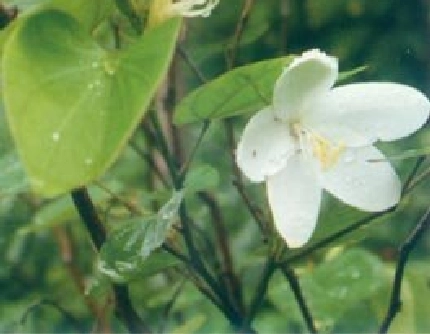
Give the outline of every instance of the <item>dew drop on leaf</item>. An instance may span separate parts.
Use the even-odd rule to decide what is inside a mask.
[[[52,133],[52,139],[54,142],[58,142],[60,138],[60,134],[59,132],[56,132]]]

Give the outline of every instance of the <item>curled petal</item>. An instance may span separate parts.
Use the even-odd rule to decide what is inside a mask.
[[[351,137],[346,130],[342,136],[348,146],[360,146],[356,139],[358,134],[360,138],[367,138],[367,142],[371,143],[377,140],[390,141],[410,135],[424,125],[429,116],[430,108],[430,102],[424,94],[411,87],[394,83],[361,83],[342,86],[332,89],[327,96],[307,117],[306,123],[314,129],[332,127],[341,127],[349,130]],[[331,137],[330,131],[326,131],[323,136]]]
[[[276,118],[271,107],[267,107],[259,112],[250,119],[244,130],[238,145],[236,153],[237,164],[244,174],[252,181],[257,182],[262,182],[266,177],[275,173],[284,167],[288,158],[294,153],[295,145],[292,137],[290,136],[288,126]]]
[[[296,118],[306,113],[320,98],[326,94],[336,81],[338,73],[338,66],[337,59],[329,56],[317,50],[311,50],[298,57],[286,68],[277,81],[274,88],[273,105],[276,113],[279,118],[287,120]]]
[[[321,198],[321,189],[313,166],[298,153],[288,160],[286,167],[275,175],[269,177],[267,181],[267,189],[269,202],[273,215],[275,226],[280,234],[289,246],[293,248],[300,247],[309,240],[315,228],[319,213]]]
[[[320,175],[323,188],[345,203],[355,207],[364,211],[373,212],[383,211],[397,204],[400,198],[401,188],[401,184],[398,176],[390,164],[379,150],[372,146],[357,148],[351,148],[346,150],[339,159],[337,163],[326,171],[322,171]]]

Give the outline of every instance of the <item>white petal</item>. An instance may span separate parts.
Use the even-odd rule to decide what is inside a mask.
[[[252,117],[246,126],[237,147],[236,156],[238,166],[247,177],[251,180],[257,182],[263,181],[266,177],[275,173],[284,167],[288,158],[294,153],[295,146],[294,139],[290,136],[288,124],[276,119],[272,107],[267,107]]]
[[[274,90],[273,105],[278,117],[282,119],[290,119],[296,117],[311,107],[322,96],[327,93],[334,83],[338,74],[338,64],[336,58],[328,56],[318,50],[312,50],[304,53],[301,57],[296,58],[284,71],[276,82]]]
[[[172,13],[186,17],[197,17],[195,16],[207,17],[211,14],[212,10],[219,4],[219,0],[181,0],[170,5]]]
[[[325,100],[307,115],[307,123],[309,127],[315,128],[327,126],[341,126],[351,130],[352,137],[359,133],[371,142],[378,140],[389,141],[401,138],[410,135],[422,126],[428,118],[430,110],[430,102],[424,94],[411,87],[393,83],[363,83],[343,86],[332,89]],[[352,146],[357,146],[353,139],[345,134],[344,141]]]
[[[397,174],[381,152],[373,146],[347,149],[339,158],[338,162],[327,170],[321,172],[321,184],[326,190],[342,201],[363,211],[376,212],[385,210],[397,204],[400,198],[401,184]]]
[[[267,183],[267,188],[269,203],[273,214],[275,226],[280,234],[285,240],[289,247],[299,247],[306,243],[310,238],[315,228],[319,212],[321,197],[321,188],[318,182],[316,173],[312,165],[305,161],[301,155],[297,154],[288,160],[286,167],[278,173],[268,178]]]

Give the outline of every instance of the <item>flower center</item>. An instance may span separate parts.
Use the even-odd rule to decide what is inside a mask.
[[[297,122],[291,125],[291,132],[298,141],[300,149],[304,154],[312,154],[320,163],[321,169],[325,171],[336,164],[339,158],[345,149],[345,145],[341,142],[337,143],[333,143],[326,138],[315,132],[302,126],[303,125]]]

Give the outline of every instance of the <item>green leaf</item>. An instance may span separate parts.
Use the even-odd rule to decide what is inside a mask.
[[[337,83],[347,80],[356,75],[367,70],[368,67],[366,66],[360,66],[360,67],[347,71],[346,71],[339,73],[339,75],[337,79]]]
[[[184,183],[184,187],[187,192],[195,192],[208,189],[213,189],[218,186],[220,181],[220,177],[218,171],[213,167],[209,165],[201,165],[191,169],[188,173]]]
[[[327,260],[318,265],[314,270],[305,272],[300,278],[302,290],[308,306],[317,322],[321,328],[329,328],[335,325],[338,320],[342,318],[347,311],[355,307],[364,301],[371,299],[379,290],[389,282],[382,263],[378,258],[369,252],[359,249],[352,249],[347,251],[338,253],[336,257]],[[269,295],[272,301],[284,312],[290,312],[294,299],[287,284],[283,284],[270,291]],[[300,314],[297,314],[296,318],[300,320]],[[287,302],[291,299],[291,303]]]
[[[323,323],[330,325],[340,318],[341,318],[345,311],[362,301],[369,298],[388,281],[383,268],[382,264],[377,257],[366,251],[358,249],[352,249],[338,255],[330,261],[325,262],[318,266],[314,272],[303,277],[303,288],[309,303],[309,307],[313,310],[315,317]]]
[[[25,17],[6,43],[3,60],[4,80],[4,95],[7,114],[14,139],[33,188],[42,195],[51,196],[63,193],[88,183],[103,174],[116,158],[142,117],[167,69],[174,50],[180,19],[169,20],[149,31],[137,42],[127,50],[115,53],[104,50],[91,38],[73,17],[56,10],[44,10]]]
[[[28,186],[24,171],[18,158],[15,152],[11,152],[6,154],[0,158],[0,197],[14,195],[27,189]]]
[[[49,202],[40,208],[35,214],[31,222],[27,225],[20,227],[17,232],[23,235],[47,230],[55,226],[79,219],[79,216],[74,204],[70,196],[62,196]],[[96,186],[90,186],[89,190],[92,200],[96,205],[100,205],[111,197],[110,193]],[[115,182],[111,182],[108,187],[113,192],[119,192],[121,189],[121,185]]]
[[[274,84],[285,67],[290,64],[294,56],[290,56],[258,62],[253,64],[243,66],[233,70],[200,87],[185,97],[177,107],[175,111],[174,122],[177,124],[184,124],[207,119],[219,119],[254,112],[270,104],[271,104]],[[337,82],[343,81],[365,70],[367,66],[363,66],[352,70],[340,73]]]
[[[71,15],[83,25],[87,31],[91,32],[97,25],[111,13],[113,8],[114,8],[112,0],[94,0],[90,1],[86,0],[51,0],[50,6],[60,10],[66,12]]]
[[[171,227],[175,220],[176,215],[183,197],[183,192],[176,192],[172,197],[160,210],[156,215],[148,218],[133,218],[122,224],[115,229],[101,249],[98,265],[98,269],[103,273],[115,281],[120,282],[124,282],[141,273],[146,267],[148,257],[152,252],[160,247],[167,237]],[[153,264],[149,261],[148,266],[153,269]],[[164,263],[160,263],[162,267],[166,267]]]
[[[263,61],[237,68],[202,86],[191,93],[180,102],[175,111],[174,122],[177,124],[183,124],[206,119],[212,119],[223,118],[256,111],[269,104],[272,98],[274,83],[281,73],[284,67],[292,61],[293,57],[283,57],[270,60]]]
[[[387,154],[386,159],[381,159],[369,160],[369,162],[373,162],[376,163],[386,161],[393,161],[400,160],[413,159],[430,155],[430,147],[422,147],[424,148],[411,149],[403,151],[398,154],[392,155],[388,155]]]

